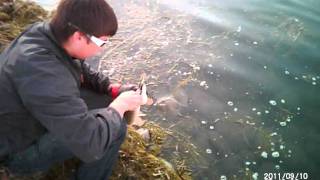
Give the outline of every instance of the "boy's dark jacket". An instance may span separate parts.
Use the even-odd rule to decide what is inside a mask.
[[[93,111],[90,111],[84,101],[80,96],[80,86],[91,89],[100,93],[108,93],[109,79],[101,74],[94,71],[85,63],[73,59],[69,56],[66,53],[57,42],[48,23],[42,22],[31,26],[12,42],[9,46],[0,56],[0,158],[25,149],[37,140],[45,133],[52,133],[72,151],[77,157],[86,162],[90,162],[101,158],[108,149],[113,140],[118,139],[121,123],[125,123],[121,118],[117,111],[109,107]]]

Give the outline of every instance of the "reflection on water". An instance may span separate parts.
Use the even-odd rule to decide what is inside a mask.
[[[320,77],[319,71],[320,65],[319,43],[320,36],[317,32],[320,22],[320,1],[312,0],[303,1],[291,0],[276,1],[246,0],[238,1],[199,0],[127,1],[111,1],[120,19],[119,37],[126,37],[130,40],[123,44],[132,45],[128,54],[120,55],[124,45],[114,51],[112,58],[121,57],[123,61],[129,63],[147,53],[147,57],[152,59],[151,63],[139,64],[138,69],[148,68],[151,79],[158,86],[150,86],[156,97],[168,97],[161,100],[163,110],[149,109],[147,113],[151,118],[165,126],[187,135],[198,148],[207,162],[191,164],[195,179],[215,179],[247,177],[263,179],[263,173],[290,172],[309,173],[309,177],[316,177],[317,166],[320,162],[318,150],[320,136],[318,119],[320,103],[319,91]],[[143,12],[136,13],[134,18],[145,17],[145,23],[133,23],[126,26],[122,24],[130,22],[126,12],[137,10],[139,6],[146,6],[155,14]],[[129,3],[139,4],[130,9]],[[144,40],[140,44],[134,42],[140,39]],[[100,68],[107,68],[111,66],[104,66],[106,60]],[[154,65],[154,69],[150,69],[150,64]],[[172,150],[164,153],[171,154]],[[166,101],[172,104],[167,106]],[[119,62],[112,64],[118,66]]]

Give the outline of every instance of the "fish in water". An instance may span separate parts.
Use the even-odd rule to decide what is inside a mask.
[[[185,107],[185,105],[181,103],[172,95],[167,95],[169,96],[160,97],[162,98],[157,99],[156,103],[154,104],[159,110],[167,115],[174,116],[181,115],[180,111],[181,107]]]

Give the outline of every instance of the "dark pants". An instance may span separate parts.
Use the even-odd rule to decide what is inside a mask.
[[[38,142],[37,142],[24,151],[13,155],[10,158],[6,164],[10,171],[14,174],[20,174],[18,175],[28,174],[41,171],[42,172],[46,172],[54,164],[63,162],[74,157],[74,155],[61,143],[51,134],[49,133],[41,137]],[[103,157],[103,158],[94,162],[88,163],[82,163],[78,169],[75,175],[75,179],[86,180],[96,180],[107,179],[111,174],[112,168],[116,161],[118,157],[118,153],[120,146],[123,142],[125,138],[126,134],[126,125],[123,125],[123,130],[119,139],[113,142],[109,149]],[[81,90],[81,95],[85,100],[88,105],[89,109],[101,108],[107,106],[107,97],[104,95],[100,95],[87,90]]]

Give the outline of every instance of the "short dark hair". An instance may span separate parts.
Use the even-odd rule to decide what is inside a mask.
[[[100,36],[113,36],[116,32],[118,28],[117,18],[113,10],[105,0],[61,0],[60,4],[59,4],[57,9],[50,22],[50,26],[53,32],[59,43],[64,43],[77,29],[69,25],[70,23],[75,25],[81,29],[85,33],[99,37]]]

